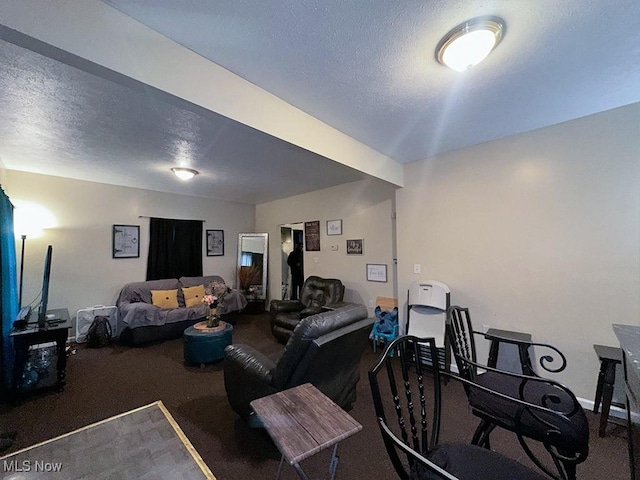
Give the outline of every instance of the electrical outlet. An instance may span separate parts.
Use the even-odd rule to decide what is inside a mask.
[[[374,307],[374,301],[375,300],[371,299],[369,301],[369,307],[372,308]]]
[[[421,272],[421,265],[419,264],[414,264],[414,274],[420,274]]]
[[[334,251],[338,251],[339,247],[338,244],[334,244],[336,245],[331,245],[331,250]]]
[[[315,256],[314,258],[313,256],[313,262],[315,263],[319,263],[319,257]]]

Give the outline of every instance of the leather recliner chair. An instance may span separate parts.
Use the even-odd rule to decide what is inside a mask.
[[[282,344],[287,342],[297,324],[304,318],[321,312],[325,310],[339,307],[343,300],[345,288],[341,281],[337,279],[326,279],[316,276],[310,276],[305,281],[302,287],[299,300],[271,300],[270,305],[270,320],[272,333]]]
[[[308,317],[299,322],[279,359],[275,362],[248,345],[234,344],[226,347],[223,367],[225,387],[231,408],[242,418],[248,419],[252,411],[249,403],[256,399],[309,382],[344,409],[349,411],[356,399],[356,385],[360,377],[359,364],[363,353],[368,344],[368,337],[374,318],[368,318],[366,306],[357,304],[348,305]]]

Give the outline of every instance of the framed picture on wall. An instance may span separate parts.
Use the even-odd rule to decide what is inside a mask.
[[[140,227],[136,225],[113,225],[112,232],[112,258],[139,258],[139,232]]]
[[[327,223],[327,235],[342,235],[342,221],[343,220],[340,219],[336,220],[328,220]]]
[[[380,282],[387,282],[387,264],[366,264],[366,277],[367,281]]]
[[[352,239],[346,241],[346,251],[347,255],[363,255],[363,239]]]
[[[304,222],[305,247],[306,251],[320,251],[320,221],[311,221],[307,222]]]
[[[224,230],[213,230],[206,230],[206,246],[207,256],[224,256]]]

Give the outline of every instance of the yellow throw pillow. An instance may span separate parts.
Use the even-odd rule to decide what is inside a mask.
[[[195,307],[202,304],[202,300],[205,295],[204,285],[197,285],[199,286],[187,287],[183,287],[182,289],[185,301],[186,308]]]
[[[151,290],[152,300],[152,305],[165,309],[171,309],[179,307],[177,296],[177,289],[172,290]]]

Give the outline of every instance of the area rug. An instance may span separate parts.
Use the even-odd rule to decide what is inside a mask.
[[[157,479],[185,480],[216,479],[160,400],[153,403],[104,420],[0,458],[0,478],[41,479]]]

